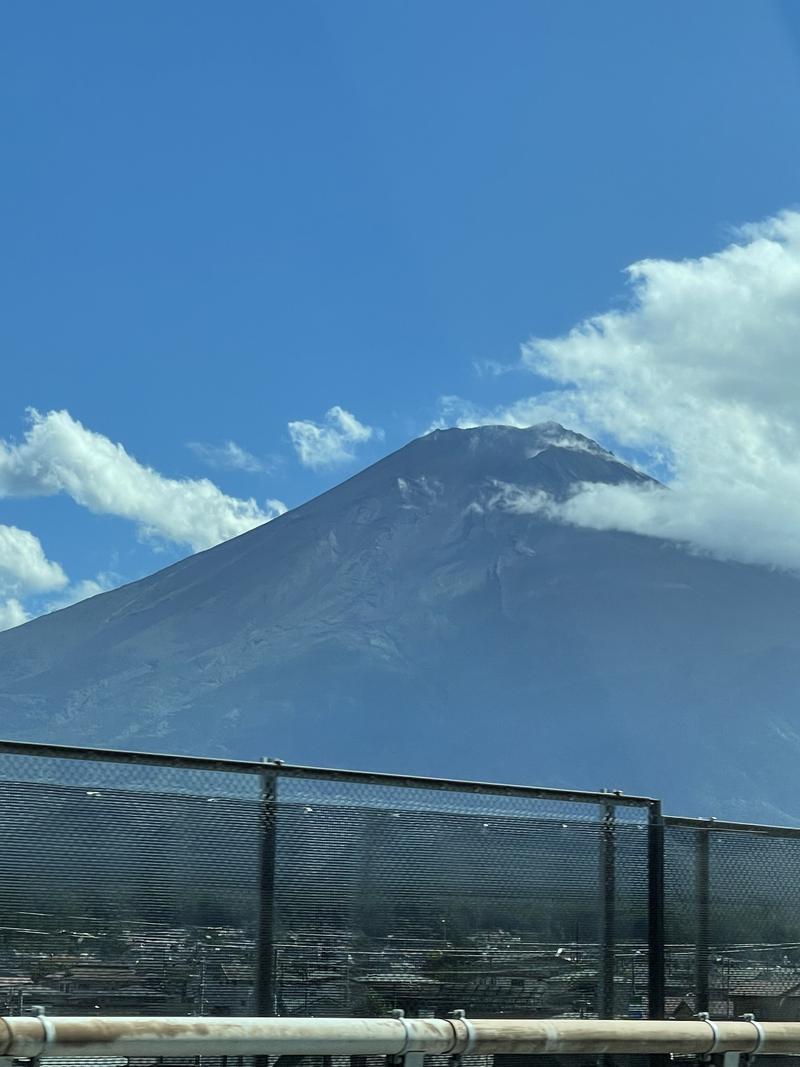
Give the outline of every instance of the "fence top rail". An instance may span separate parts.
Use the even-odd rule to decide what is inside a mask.
[[[0,1056],[22,1058],[57,1056],[134,1056],[319,1055],[334,1054],[403,1056],[412,1052],[445,1055],[475,1054],[609,1053],[637,1054],[668,1053],[704,1055],[729,1052],[800,1055],[800,1023],[737,1021],[656,1021],[549,1019],[466,1019],[458,1012],[451,1018],[393,1018],[87,1017],[20,1016],[0,1018]]]
[[[771,837],[795,837],[800,838],[800,827],[782,826],[763,824],[719,820],[712,818],[694,818],[678,816],[664,816],[664,824],[670,827],[709,831],[738,832]]]
[[[253,761],[173,754],[0,740],[0,754],[165,767],[201,771],[255,774],[273,773],[280,778],[309,779],[481,794],[487,794],[626,806],[659,808],[660,802],[653,798],[624,794],[618,791],[580,791],[555,788],[419,776],[288,764],[276,759]]]

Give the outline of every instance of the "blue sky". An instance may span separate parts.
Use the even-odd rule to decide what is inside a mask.
[[[236,521],[300,503],[425,430],[435,421],[481,420],[553,385],[534,358],[520,361],[520,345],[530,337],[557,338],[584,318],[626,305],[625,267],[648,257],[675,263],[715,253],[731,242],[734,226],[776,216],[800,200],[800,10],[793,4],[738,2],[449,2],[284,2],[9,2],[0,9],[0,64],[3,209],[0,426],[9,474],[0,484],[0,524],[30,533],[65,580],[6,583],[5,593],[33,612],[101,574],[100,583],[138,577],[214,539],[174,529],[98,483],[119,478],[103,439],[120,444],[140,464],[184,486],[208,477],[226,498],[255,504]],[[303,464],[296,446],[324,422],[326,412],[339,407],[357,422],[333,415],[324,466]],[[583,425],[660,462],[656,444],[590,418],[584,408]],[[49,411],[69,411],[70,422],[48,423]],[[41,412],[35,441],[31,424],[27,409]]]

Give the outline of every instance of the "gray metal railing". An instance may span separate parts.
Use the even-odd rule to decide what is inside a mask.
[[[330,1055],[407,1057],[415,1055],[576,1054],[666,1054],[708,1056],[733,1052],[748,1055],[800,1055],[800,1023],[759,1023],[752,1019],[725,1022],[695,1021],[570,1020],[562,1019],[520,1020],[469,1020],[460,1012],[447,1019],[408,1019],[401,1017],[366,1019],[275,1018],[75,1017],[0,1017],[0,1056],[18,1058],[63,1057],[281,1056],[286,1055],[307,1056]]]

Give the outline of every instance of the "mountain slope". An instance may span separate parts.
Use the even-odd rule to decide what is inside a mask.
[[[548,423],[525,431],[500,427],[439,431],[419,439],[328,493],[266,525],[144,579],[0,635],[0,731],[6,737],[336,764],[664,795],[674,811],[723,817],[800,818],[794,768],[800,746],[800,581],[763,569],[713,561],[650,538],[573,528],[497,506],[498,483],[564,495],[575,482],[643,480],[641,476],[586,439]]]

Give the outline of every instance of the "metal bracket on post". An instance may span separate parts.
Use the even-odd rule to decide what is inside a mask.
[[[739,1067],[739,1063],[747,1067],[753,1062],[755,1058],[762,1050],[766,1036],[762,1025],[756,1021],[754,1014],[747,1013],[742,1016],[742,1021],[748,1022],[753,1026],[756,1031],[757,1038],[755,1048],[749,1052],[741,1054],[738,1058],[739,1062],[735,1064],[726,1061],[723,1067]]]
[[[466,1045],[448,1058],[451,1067],[461,1067],[463,1060],[463,1056],[471,1051],[475,1041],[475,1033],[473,1025],[466,1019],[466,1015],[464,1009],[457,1009],[448,1013],[448,1018],[459,1023],[466,1036]]]
[[[704,1022],[710,1027],[713,1039],[712,1044],[709,1050],[698,1057],[699,1062],[705,1064],[715,1063],[719,1067],[723,1067],[723,1057],[718,1054],[717,1050],[719,1042],[719,1036],[718,1029],[715,1023],[711,1020],[707,1011],[699,1011],[693,1017],[699,1021]],[[724,1067],[737,1067],[733,1064],[725,1063]]]
[[[26,1014],[38,1018],[42,1026],[44,1034],[45,1045],[49,1044],[54,1038],[54,1028],[52,1022],[47,1018],[45,1005],[32,1005]],[[40,1056],[36,1056],[28,1061],[31,1067],[40,1067]]]
[[[387,1067],[424,1067],[425,1053],[420,1051],[407,1051],[411,1040],[411,1033],[405,1019],[404,1009],[393,1009],[389,1015],[401,1022],[405,1031],[405,1037],[404,1046],[398,1054],[386,1057]]]
[[[707,1023],[711,1029],[714,1039],[710,1050],[700,1057],[701,1062],[713,1064],[717,1067],[750,1067],[755,1057],[761,1052],[765,1039],[765,1032],[760,1023],[756,1022],[754,1015],[746,1014],[741,1017],[742,1021],[751,1023],[755,1029],[757,1038],[754,1049],[749,1052],[730,1051],[718,1052],[719,1037],[717,1025],[709,1018],[709,1012],[702,1012],[695,1014],[696,1019]]]

